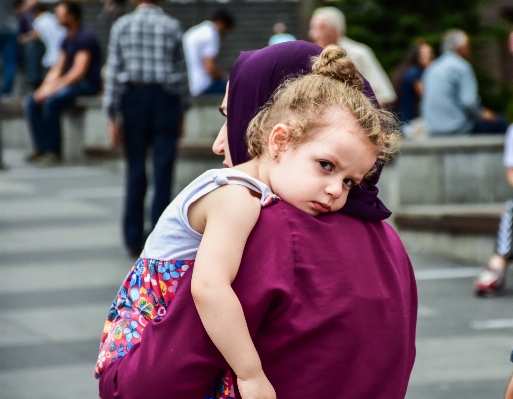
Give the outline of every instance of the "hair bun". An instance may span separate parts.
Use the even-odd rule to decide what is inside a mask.
[[[337,45],[328,45],[318,57],[313,57],[312,73],[333,78],[354,86],[361,90],[364,85],[364,81],[361,75],[358,71],[355,65],[347,56],[346,50]]]

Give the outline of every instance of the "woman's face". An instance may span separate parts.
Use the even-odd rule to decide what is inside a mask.
[[[227,131],[227,125],[226,120],[218,134],[213,144],[212,149],[215,154],[220,155],[224,155],[223,166],[228,168],[229,167],[233,167],[229,149]],[[227,84],[225,96],[219,109],[222,115],[227,116],[228,90],[228,86]]]
[[[430,45],[426,44],[424,44],[420,47],[418,57],[418,59],[419,64],[422,68],[426,68],[432,61],[434,57],[433,50]]]

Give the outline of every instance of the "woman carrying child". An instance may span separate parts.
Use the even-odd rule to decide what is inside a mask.
[[[386,159],[396,135],[384,125],[387,114],[375,110],[370,101],[361,94],[362,80],[341,49],[328,47],[316,62],[313,73],[287,82],[253,121],[249,129],[250,151],[255,158],[225,176],[218,172],[209,179],[219,186],[227,186],[196,198],[186,214],[191,225],[195,224],[194,209],[208,213],[212,207],[221,214],[214,217],[215,237],[207,240],[209,232],[208,218],[194,230],[205,231],[196,258],[192,277],[181,266],[193,266],[174,262],[171,268],[162,262],[152,276],[183,278],[167,315],[147,324],[143,339],[118,361],[108,366],[100,382],[101,397],[164,397],[193,398],[205,391],[205,385],[219,370],[232,368],[238,377],[238,387],[243,398],[274,398],[274,388],[280,397],[305,397],[320,392],[327,397],[346,397],[340,387],[326,386],[326,376],[340,373],[331,368],[345,369],[347,364],[333,364],[333,352],[340,361],[349,354],[338,353],[342,333],[353,336],[346,328],[339,330],[344,319],[353,319],[359,324],[374,323],[373,316],[378,315],[384,329],[381,335],[403,340],[394,351],[375,345],[387,341],[373,339],[369,343],[372,350],[388,356],[374,360],[390,374],[388,361],[392,352],[401,376],[389,380],[389,388],[404,395],[414,356],[416,294],[409,261],[397,237],[390,227],[379,222],[364,223],[351,217],[329,213],[339,210],[346,201],[350,188],[358,184],[366,188],[365,176],[371,174],[377,158]],[[240,184],[249,180],[253,203],[268,204],[268,187],[290,205],[280,201],[263,210],[248,242],[259,236],[260,251],[265,250],[266,258],[255,257],[254,246],[246,249],[241,263],[252,262],[252,266],[237,270],[242,256],[238,253],[236,265],[233,253],[240,249],[240,234],[245,242],[250,229],[238,219],[256,220],[248,207],[242,215],[236,207],[247,198]],[[330,286],[325,273],[340,273],[344,260],[355,260],[355,244],[367,244],[372,236],[376,240],[377,253],[370,245],[361,249],[362,268],[379,273],[367,277],[377,292],[367,291],[367,285],[357,280],[358,289],[353,291],[350,276],[356,275],[349,267],[345,272],[348,279],[343,286]],[[309,362],[317,363],[313,374],[296,372],[298,367],[308,369],[293,359],[285,376],[283,367],[276,368],[277,360],[296,356],[319,349],[320,361],[312,357]],[[352,209],[375,209],[370,218],[386,213],[374,194],[374,200]],[[369,320],[350,315],[359,298]],[[191,290],[203,324],[222,355],[215,348],[204,332],[198,315],[191,306]],[[288,328],[281,330],[266,329],[266,321],[283,322]],[[318,365],[323,362],[322,355],[327,355],[325,366],[331,373],[320,373]],[[344,288],[356,296],[348,295],[342,308],[340,301]],[[290,392],[291,380],[305,395]],[[345,230],[344,221],[351,232],[341,241],[340,230]],[[385,298],[394,305],[393,313],[383,307]],[[344,342],[348,349],[361,347],[351,340]],[[172,370],[191,363],[196,363],[175,374]],[[142,255],[157,242],[150,238]],[[364,197],[371,200],[374,185],[369,183],[370,190]],[[290,283],[302,276],[293,286],[301,291],[292,293]],[[356,324],[354,334],[366,335]],[[305,240],[312,245],[305,253],[304,247]],[[214,198],[213,205],[203,201],[209,197]],[[363,364],[370,363],[365,350]],[[126,281],[134,281],[134,270]],[[140,278],[151,283],[151,275]],[[337,396],[330,394],[334,390],[342,392]],[[339,247],[345,247],[341,259]],[[340,302],[332,307],[331,299]],[[301,379],[315,383],[305,385]],[[319,381],[325,388],[319,392]],[[232,221],[231,211],[238,216]],[[333,350],[325,351],[327,343]],[[317,219],[322,212],[329,214]],[[223,228],[232,231],[220,233]]]

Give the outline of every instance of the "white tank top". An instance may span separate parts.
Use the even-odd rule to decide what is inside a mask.
[[[195,259],[202,235],[191,228],[188,218],[188,210],[191,204],[222,185],[231,184],[242,185],[256,192],[261,194],[261,204],[265,205],[273,194],[267,185],[241,171],[231,168],[209,170],[201,175],[188,185],[170,204],[163,213],[147,240],[141,256],[143,258],[162,260],[191,260]]]

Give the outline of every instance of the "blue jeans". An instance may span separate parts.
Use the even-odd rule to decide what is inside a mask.
[[[128,87],[127,92],[122,96],[121,111],[123,118],[124,147],[127,164],[126,198],[125,203],[123,227],[125,244],[129,250],[138,251],[142,248],[144,236],[144,200],[147,188],[146,163],[147,148],[151,146],[153,154],[154,192],[151,213],[152,227],[156,224],[160,216],[170,202],[176,143],[178,137],[182,113],[179,97],[163,90],[160,86],[143,86]]]
[[[492,122],[480,120],[476,123],[471,133],[505,133],[508,127],[508,122],[505,116],[501,115],[497,115],[496,120]]]
[[[210,94],[224,94],[226,91],[227,81],[223,80],[216,80],[207,88],[201,93],[201,95]]]
[[[31,40],[23,45],[23,60],[25,71],[29,85],[35,90],[39,87],[43,80],[43,67],[41,62],[45,52],[45,45],[39,40]]]
[[[47,98],[41,103],[37,103],[32,94],[27,97],[25,105],[25,109],[34,145],[36,152],[43,153],[52,153],[60,155],[61,151],[61,115],[64,109],[72,104],[77,97],[84,95],[95,95],[99,90],[84,80],[72,86],[66,86]]]
[[[3,94],[10,94],[12,90],[17,67],[16,48],[16,32],[4,32],[0,32],[0,51],[2,56],[3,66],[3,86],[0,93]]]

